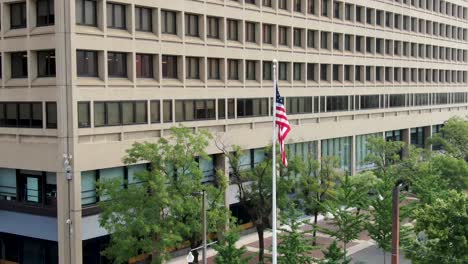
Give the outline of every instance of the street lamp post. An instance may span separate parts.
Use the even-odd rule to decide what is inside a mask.
[[[206,203],[206,192],[203,188],[202,192],[196,192],[191,194],[194,196],[202,196],[202,254],[203,264],[207,264],[207,223],[206,210],[207,212]],[[191,249],[188,256],[187,257],[187,262],[188,260],[190,264],[191,262],[189,261],[194,261],[194,258],[192,252],[195,249]],[[199,248],[198,246],[197,251]]]

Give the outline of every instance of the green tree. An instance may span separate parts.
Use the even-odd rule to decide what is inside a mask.
[[[231,182],[237,184],[239,202],[249,215],[256,229],[259,241],[259,262],[263,264],[264,258],[264,233],[266,229],[271,227],[272,197],[272,168],[271,149],[269,146],[265,151],[266,155],[264,160],[256,165],[253,169],[243,169],[241,165],[241,159],[244,154],[239,146],[233,146],[231,151],[226,150],[226,148],[222,148],[225,154],[228,159],[232,169],[230,178]],[[288,202],[287,194],[291,187],[291,174],[293,174],[293,163],[288,170],[279,161],[280,166],[281,176],[277,180],[277,206],[283,209]],[[279,157],[277,161],[281,160]]]
[[[435,145],[435,144],[439,145],[450,155],[457,158],[468,160],[468,121],[459,117],[453,117],[446,121],[440,131],[440,132],[433,135],[429,142],[431,144]]]
[[[216,232],[226,225],[229,210],[224,206],[224,193],[226,186],[226,178],[218,177],[217,186],[210,184],[202,184],[203,173],[195,158],[208,158],[205,150],[211,137],[208,132],[201,130],[195,133],[184,127],[175,127],[170,130],[170,136],[166,138],[160,138],[157,143],[136,143],[128,150],[124,161],[127,165],[142,162],[150,162],[151,171],[137,174],[141,182],[137,185],[122,189],[120,182],[112,181],[100,185],[100,194],[113,202],[101,202],[100,206],[103,212],[100,217],[100,224],[112,234],[110,247],[106,250],[106,254],[115,259],[120,261],[142,253],[153,253],[153,263],[160,263],[164,259],[165,249],[169,246],[173,246],[176,241],[189,240],[191,248],[198,247],[201,243],[201,237],[202,223],[201,219],[202,203],[200,195],[196,198],[191,197],[192,194],[199,194],[205,190],[207,194],[207,219],[209,232]],[[199,255],[194,251],[196,259]]]
[[[438,175],[440,175],[441,179],[446,181],[448,188],[454,189],[460,191],[468,189],[468,164],[465,160],[457,158],[447,155],[433,155],[430,161],[434,169]]]
[[[416,210],[415,215],[416,222],[415,231],[424,234],[424,238],[412,241],[411,245],[407,249],[405,254],[414,264],[430,264],[434,263],[443,264],[460,264],[467,263],[468,257],[468,194],[452,190],[441,194],[435,199],[433,204],[427,204]]]
[[[335,228],[329,228],[316,226],[319,230],[335,238],[343,244],[343,249],[344,255],[343,260],[344,264],[347,260],[346,253],[347,255],[347,245],[353,240],[357,239],[361,231],[363,231],[365,221],[367,216],[363,214],[357,214],[354,209],[355,208],[363,204],[363,200],[367,199],[367,191],[361,186],[351,182],[349,175],[345,173],[345,176],[340,178],[338,185],[336,196],[324,202],[324,206],[327,212],[329,212],[333,217],[332,219],[327,221]]]
[[[318,248],[311,245],[312,240],[315,239],[309,236],[310,231],[305,231],[301,230],[301,226],[307,221],[299,221],[300,213],[292,206],[284,210],[281,216],[282,222],[286,227],[280,229],[278,249],[278,264],[298,264],[296,263],[306,264],[314,263],[314,258],[310,255],[311,251]]]
[[[403,142],[397,141],[387,141],[380,137],[373,137],[368,139],[368,144],[369,154],[365,158],[365,162],[372,164],[376,167],[374,171],[377,177],[382,178],[387,174],[392,164],[395,164],[402,159],[400,156],[405,145]]]
[[[248,264],[251,258],[246,256],[247,251],[244,245],[243,247],[237,248],[235,243],[239,240],[240,236],[239,232],[234,228],[226,232],[219,241],[220,242],[216,244],[212,247],[217,251],[217,255],[215,257],[215,263],[220,264]]]
[[[332,244],[326,249],[328,250],[322,250],[323,255],[324,253],[324,258],[319,262],[322,264],[349,264],[351,261],[351,259],[346,257],[346,255],[344,251],[339,247],[336,240],[333,240]]]
[[[323,204],[328,198],[333,196],[335,192],[334,188],[337,180],[340,175],[339,170],[340,165],[338,159],[335,157],[322,157],[321,163],[311,157],[308,157],[304,162],[300,163],[299,170],[300,175],[298,183],[298,197],[302,208],[306,214],[314,216],[312,224],[317,225],[318,219],[318,215],[326,212]],[[313,230],[313,245],[316,245],[316,229]]]

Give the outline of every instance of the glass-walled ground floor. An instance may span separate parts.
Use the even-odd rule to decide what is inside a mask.
[[[0,264],[3,261],[10,264],[16,263],[27,264],[58,264],[58,246],[57,242],[21,236],[12,234],[0,233]]]

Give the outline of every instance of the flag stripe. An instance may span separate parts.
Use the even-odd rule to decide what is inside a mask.
[[[280,151],[282,162],[286,168],[288,165],[285,148],[285,142],[286,138],[291,130],[291,127],[289,123],[284,104],[284,98],[280,96],[278,87],[276,84],[276,105],[275,110],[276,124],[278,127],[278,140],[280,147]]]

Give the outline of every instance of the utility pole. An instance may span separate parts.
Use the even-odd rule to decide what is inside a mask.
[[[391,264],[399,264],[399,232],[400,228],[399,211],[399,194],[400,188],[402,185],[401,183],[397,183],[394,188],[393,190],[392,201],[392,245]]]

